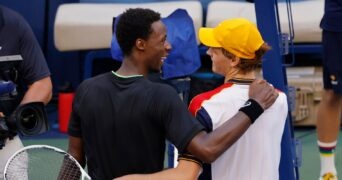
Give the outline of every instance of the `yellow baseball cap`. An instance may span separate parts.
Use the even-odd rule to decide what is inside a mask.
[[[248,20],[244,18],[233,18],[235,19],[224,20],[218,25],[214,28],[200,28],[199,33],[199,38],[201,42],[205,45],[210,47],[223,48],[238,57],[247,59],[251,59],[255,58],[255,53],[261,46],[264,42],[260,33],[257,28],[255,24]]]

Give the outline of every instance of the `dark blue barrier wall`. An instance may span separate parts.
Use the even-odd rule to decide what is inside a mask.
[[[44,46],[45,36],[45,21],[46,15],[45,17],[46,10],[45,6],[46,6],[45,0],[31,0],[27,1],[19,0],[0,0],[0,4],[12,9],[16,11],[24,17],[28,22],[32,28],[36,36],[38,41],[42,47]]]

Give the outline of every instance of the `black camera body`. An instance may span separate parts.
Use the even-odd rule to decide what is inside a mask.
[[[3,117],[0,117],[0,149],[3,147],[4,143],[7,138],[12,138],[18,133],[24,136],[31,136],[40,134],[45,132],[49,130],[49,126],[47,116],[45,109],[45,106],[43,102],[32,102],[24,104],[18,106],[20,101],[23,96],[23,89],[20,83],[20,73],[18,72],[18,68],[23,59],[22,59],[21,55],[12,55],[10,56],[0,56],[1,61],[0,62],[0,111],[7,116]]]
[[[3,120],[0,126],[0,131],[3,132],[8,131],[11,133],[17,133],[17,132],[24,136],[31,136],[41,134],[49,130],[49,128],[48,121],[43,102],[33,102],[21,105],[13,112],[11,116],[2,118]]]
[[[13,112],[11,116],[5,119],[6,123],[10,130],[15,131],[23,135],[24,136],[31,136],[41,134],[49,130],[49,128],[47,116],[43,102],[33,102],[21,105]]]
[[[43,102],[32,102],[25,104],[21,105],[13,112],[11,116],[7,117],[0,117],[0,151],[5,145],[6,139],[9,138],[10,140],[18,133],[24,136],[32,136],[40,134],[45,132],[49,130],[48,121]]]

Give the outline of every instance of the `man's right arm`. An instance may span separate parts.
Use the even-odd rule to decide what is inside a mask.
[[[75,158],[82,167],[85,167],[85,156],[83,150],[83,143],[81,138],[77,137],[69,136],[69,140],[68,153],[74,158]],[[65,157],[57,178],[58,180],[67,179],[80,179],[81,173],[76,165],[70,159]]]
[[[69,142],[68,149],[68,153],[74,157],[79,163],[82,167],[84,167],[86,162],[85,161],[85,155],[83,151],[83,143],[81,138],[79,137],[77,137],[69,136]]]
[[[68,153],[74,157],[79,163],[82,167],[84,167],[86,162],[85,159],[85,154],[83,150],[82,132],[81,129],[81,118],[79,115],[79,110],[80,106],[82,103],[82,99],[85,94],[86,93],[84,88],[85,86],[85,82],[83,82],[78,88],[75,95],[72,106],[72,110],[68,127],[69,141],[68,149]]]
[[[189,143],[187,147],[188,151],[195,156],[205,162],[210,163],[214,161],[227,149],[241,137],[251,124],[252,122],[249,116],[248,116],[243,112],[239,111],[236,115],[219,127],[210,133],[207,133],[203,131],[194,136],[194,137]],[[249,92],[249,97],[257,102],[264,109],[266,109],[272,105],[275,101],[278,96],[278,94],[273,87],[269,85],[266,81],[261,81],[257,80],[251,84]]]

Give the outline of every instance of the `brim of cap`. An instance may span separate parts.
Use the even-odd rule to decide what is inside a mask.
[[[200,28],[199,31],[199,38],[200,42],[206,46],[211,47],[222,47],[218,41],[216,39],[214,35],[214,29],[212,28]]]

